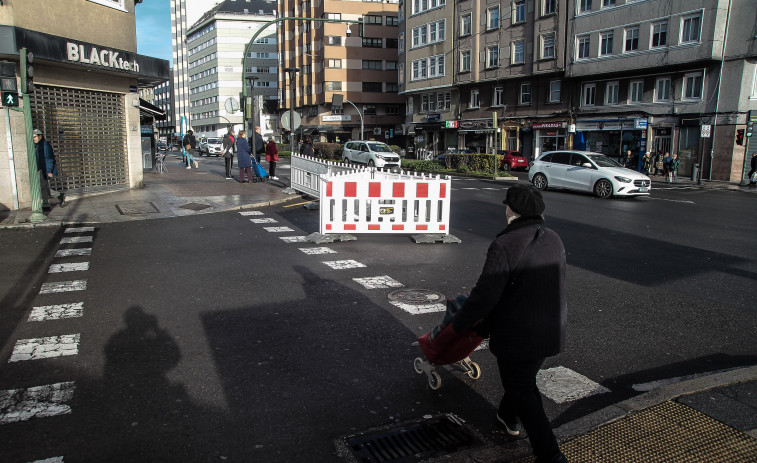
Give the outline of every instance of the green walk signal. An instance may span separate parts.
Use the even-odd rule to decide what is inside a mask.
[[[19,107],[19,100],[17,92],[3,91],[2,94],[2,105],[8,107]]]

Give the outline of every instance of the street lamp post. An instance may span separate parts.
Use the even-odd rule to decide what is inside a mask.
[[[344,99],[344,101],[352,105],[356,110],[359,116],[360,116],[361,126],[360,136],[358,137],[359,141],[364,139],[364,120],[362,112],[360,111],[354,103],[346,99]]]
[[[249,83],[250,87],[251,107],[252,107],[251,112],[252,125],[248,138],[251,142],[251,150],[254,157],[256,154],[256,149],[255,142],[256,144],[255,129],[255,114],[256,110],[255,106],[254,85],[255,80],[260,78],[256,76],[247,76],[246,79]],[[243,126],[246,130],[246,118],[243,113],[243,119],[244,123]],[[245,113],[247,108],[247,102],[245,99]]]
[[[294,116],[295,94],[295,85],[296,73],[300,72],[300,68],[296,68],[287,67],[282,70],[290,75],[290,106],[289,110],[290,114],[289,120],[290,130],[290,155],[294,154]]]

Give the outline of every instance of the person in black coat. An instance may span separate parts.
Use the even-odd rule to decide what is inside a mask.
[[[250,183],[253,178],[252,165],[252,155],[250,147],[246,139],[246,131],[240,130],[236,139],[237,153],[237,159],[239,170],[239,183]],[[245,173],[247,179],[245,182]]]
[[[757,171],[757,152],[753,152],[751,160],[751,169],[748,175],[749,180],[750,178],[749,187],[753,188],[757,187],[757,182],[755,176],[754,176]]]
[[[566,254],[562,241],[555,232],[543,226],[544,203],[541,193],[530,185],[517,184],[508,189],[505,201],[508,225],[489,246],[483,270],[469,296],[453,321],[453,329],[460,334],[473,328],[483,335],[490,334],[490,349],[497,359],[504,391],[496,417],[510,435],[518,435],[522,426],[528,434],[537,462],[568,462],[559,447],[545,412],[536,382],[536,375],[546,358],[558,354],[564,348],[567,319],[567,305],[565,291]]]

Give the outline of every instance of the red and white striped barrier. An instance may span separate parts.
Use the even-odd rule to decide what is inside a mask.
[[[451,183],[449,177],[441,178],[437,176],[398,174],[378,172],[363,171],[350,173],[337,174],[322,178],[323,183],[320,192],[320,234],[349,233],[388,233],[403,234],[413,233],[436,234],[449,234],[450,199]]]

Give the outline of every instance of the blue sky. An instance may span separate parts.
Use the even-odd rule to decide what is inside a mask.
[[[144,0],[142,4],[137,4],[135,9],[137,40],[137,49],[139,54],[158,58],[168,60],[171,67],[172,65],[171,24],[169,0]]]

